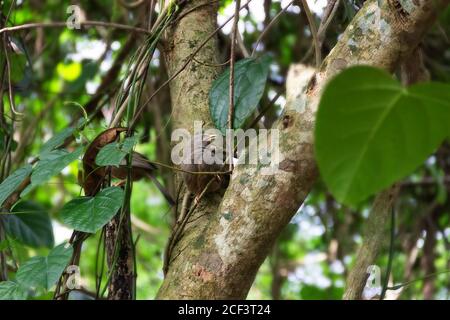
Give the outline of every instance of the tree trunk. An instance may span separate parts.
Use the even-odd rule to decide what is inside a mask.
[[[162,299],[241,299],[245,298],[261,265],[277,237],[296,212],[310,191],[319,174],[314,160],[313,133],[315,114],[322,89],[329,79],[343,69],[355,64],[368,64],[392,71],[404,57],[416,47],[435,18],[437,6],[447,5],[449,0],[433,1],[391,0],[385,1],[368,0],[357,14],[308,86],[307,90],[293,101],[287,103],[283,114],[273,127],[279,131],[280,151],[279,172],[268,176],[263,168],[250,165],[240,165],[235,168],[229,185],[222,199],[217,193],[202,201],[193,216],[195,222],[188,224],[183,237],[175,247],[173,260],[158,295]],[[192,61],[187,67],[170,85],[175,127],[192,130],[193,120],[203,120],[208,128],[211,124],[208,108],[208,91],[220,68],[203,65]],[[200,7],[184,16],[177,22],[169,36],[169,42],[165,55],[170,76],[174,74],[194,50],[215,29],[216,5]],[[196,56],[196,61],[211,63],[216,63],[219,55],[214,37]],[[184,11],[188,10],[203,1],[191,1]],[[403,4],[404,10],[398,10]]]

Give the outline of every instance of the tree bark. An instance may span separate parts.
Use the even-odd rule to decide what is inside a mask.
[[[321,92],[327,81],[341,70],[353,65],[368,64],[392,71],[405,56],[415,48],[434,20],[438,8],[448,4],[448,0],[426,1],[405,0],[400,3],[395,0],[384,1],[368,0],[357,14],[310,83],[307,90],[286,104],[285,111],[272,128],[279,130],[280,156],[279,171],[273,175],[266,175],[261,166],[241,165],[235,167],[230,183],[221,201],[219,195],[214,195],[204,201],[194,215],[196,221],[189,224],[182,239],[178,243],[173,253],[178,257],[173,260],[158,295],[162,299],[245,299],[258,270],[280,232],[292,218],[310,191],[318,175],[313,152],[313,132],[315,116]],[[171,93],[176,127],[192,128],[193,120],[203,120],[210,126],[207,95],[212,81],[219,70],[192,62],[185,71],[171,83]],[[211,5],[191,12],[178,21],[171,36],[170,49],[165,53],[170,75],[177,67],[215,27],[215,8]],[[197,60],[211,63],[217,61],[218,54],[215,39],[196,56]],[[191,6],[201,2],[192,0]]]
[[[130,300],[134,299],[135,279],[136,276],[134,270],[134,244],[132,243],[131,232],[130,217],[127,213],[121,222],[120,214],[119,212],[105,227],[106,232],[105,237],[105,243],[107,254],[108,265],[111,276],[108,286],[108,300]]]
[[[369,275],[367,272],[369,266],[374,264],[383,246],[389,238],[386,232],[390,227],[389,220],[395,201],[399,191],[399,186],[397,185],[389,189],[380,193],[376,198],[366,223],[364,235],[364,241],[362,245],[359,249],[356,257],[356,261],[348,276],[344,296],[344,300],[356,300],[361,299],[366,282]]]

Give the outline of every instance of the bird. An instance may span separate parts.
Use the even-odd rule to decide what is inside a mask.
[[[194,174],[201,172],[225,172],[225,165],[216,163],[210,164],[205,163],[203,155],[206,150],[213,156],[218,152],[223,152],[223,148],[213,143],[216,137],[215,135],[197,134],[191,141],[190,155],[186,163],[183,162],[180,167],[183,171],[182,176],[185,184],[189,192],[195,195],[195,200],[198,202],[200,196],[203,192],[208,193],[212,193],[217,191],[221,188],[225,181],[221,174]],[[223,156],[222,159],[226,159]]]
[[[140,153],[134,151],[132,152],[131,171],[131,177],[133,181],[138,181],[145,177],[149,178],[163,195],[169,204],[172,206],[176,203],[175,202],[172,197],[166,189],[161,184],[157,179],[155,175],[157,168],[147,157]],[[111,167],[111,173],[112,177],[117,179],[124,180],[127,178],[128,172],[127,160],[124,158],[118,167]]]

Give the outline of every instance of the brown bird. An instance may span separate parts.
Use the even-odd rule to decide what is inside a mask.
[[[150,160],[143,155],[137,152],[133,152],[132,155],[131,172],[132,180],[135,181],[142,179],[143,177],[147,177],[152,181],[168,202],[172,206],[176,203],[171,196],[165,188],[161,184],[157,179],[155,175],[157,168]],[[118,179],[125,180],[127,177],[127,163],[126,159],[123,159],[119,167],[111,167],[111,173],[113,177]]]
[[[183,179],[189,191],[194,194],[197,201],[200,194],[205,190],[206,193],[210,193],[218,191],[224,183],[224,178],[219,174],[214,175],[212,174],[194,174],[188,172],[225,172],[225,164],[208,164],[204,162],[203,154],[206,151],[214,156],[218,152],[223,152],[223,148],[214,144],[215,135],[196,135],[192,141],[190,159],[189,163],[183,163],[180,168],[186,172],[182,172]],[[208,184],[210,184],[206,190],[205,189]],[[225,160],[225,156],[221,159]]]

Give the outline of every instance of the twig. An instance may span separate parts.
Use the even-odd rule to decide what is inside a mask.
[[[236,39],[239,46],[241,52],[244,57],[246,58],[250,57],[250,54],[247,49],[244,42],[242,37],[239,31],[238,33],[237,31],[236,35]]]
[[[389,250],[388,263],[385,277],[384,282],[380,296],[380,300],[384,300],[388,286],[390,275],[391,275],[392,265],[394,254],[394,248],[395,230],[396,226],[395,217],[395,211],[393,206],[391,209],[391,230],[390,239]]]
[[[135,9],[143,4],[147,0],[137,0],[133,2],[128,2],[125,0],[119,0],[120,4],[127,9]]]
[[[97,300],[99,298],[101,286],[102,278],[104,272],[105,260],[105,227],[103,227],[100,234],[99,240],[97,245],[97,249],[95,263],[95,270],[96,278],[95,276],[96,288],[96,296]],[[101,259],[99,259],[100,255],[100,251],[102,252]],[[103,242],[103,250],[101,250],[101,245]],[[100,271],[99,268],[99,260],[100,262]]]
[[[316,27],[314,19],[307,3],[306,0],[301,0],[302,8],[304,9],[309,25],[313,40],[315,49],[315,53],[316,65],[317,69],[320,66],[321,62],[321,51],[317,35],[317,27]]]
[[[234,108],[234,92],[235,56],[236,38],[236,34],[239,32],[238,29],[239,16],[240,0],[236,0],[236,4],[234,16],[233,26],[231,34],[230,64],[229,88],[229,98],[228,121],[228,129],[233,130]],[[233,168],[233,164],[230,160],[229,165],[230,172]]]
[[[160,234],[160,230],[158,228],[154,227],[146,222],[142,220],[135,215],[131,214],[130,217],[132,226],[152,236],[155,236]]]
[[[7,27],[0,29],[0,34],[11,32],[14,32],[22,30],[38,28],[48,28],[67,27],[67,22],[42,22],[40,23],[37,22],[33,23],[29,23],[21,25],[11,27]],[[151,34],[151,32],[145,29],[117,23],[110,22],[96,21],[80,21],[80,26],[86,27],[97,26],[113,28],[135,32],[147,34]]]
[[[283,13],[287,11],[287,9],[295,2],[293,1],[292,1],[286,5],[280,12],[278,12],[261,33],[256,42],[253,50],[251,56],[255,56],[256,51],[262,39],[268,31],[274,24],[277,20]]]
[[[282,93],[283,92],[279,91],[264,108],[252,122],[248,127],[249,128],[251,128],[255,126],[258,122],[276,102],[278,99],[282,94]]]
[[[319,26],[317,34],[317,38],[319,43],[319,49],[321,50],[323,43],[324,38],[327,30],[336,13],[340,3],[340,0],[329,0],[326,8],[325,9],[321,22]]]
[[[7,50],[7,41],[6,36],[3,36],[4,51],[5,55],[7,72],[8,78],[8,85],[10,108],[13,115],[22,116],[23,114],[15,110],[15,106],[13,92],[12,88],[11,71],[11,66],[8,53]]]
[[[230,59],[222,63],[214,64],[200,61],[194,57],[192,57],[192,60],[201,65],[211,67],[221,67],[227,65],[229,62],[230,64]]]
[[[159,166],[174,170],[175,171],[192,174],[197,175],[223,175],[230,174],[233,172],[231,171],[219,171],[203,172],[199,171],[195,172],[193,171],[185,170],[169,165],[155,161],[152,160],[152,161],[149,160],[148,162],[157,166]]]
[[[446,270],[438,272],[437,272],[423,276],[423,277],[406,282],[398,285],[390,286],[392,287],[387,287],[387,290],[397,290],[401,288],[409,285],[416,282],[420,281],[443,274],[450,273],[450,270]]]

